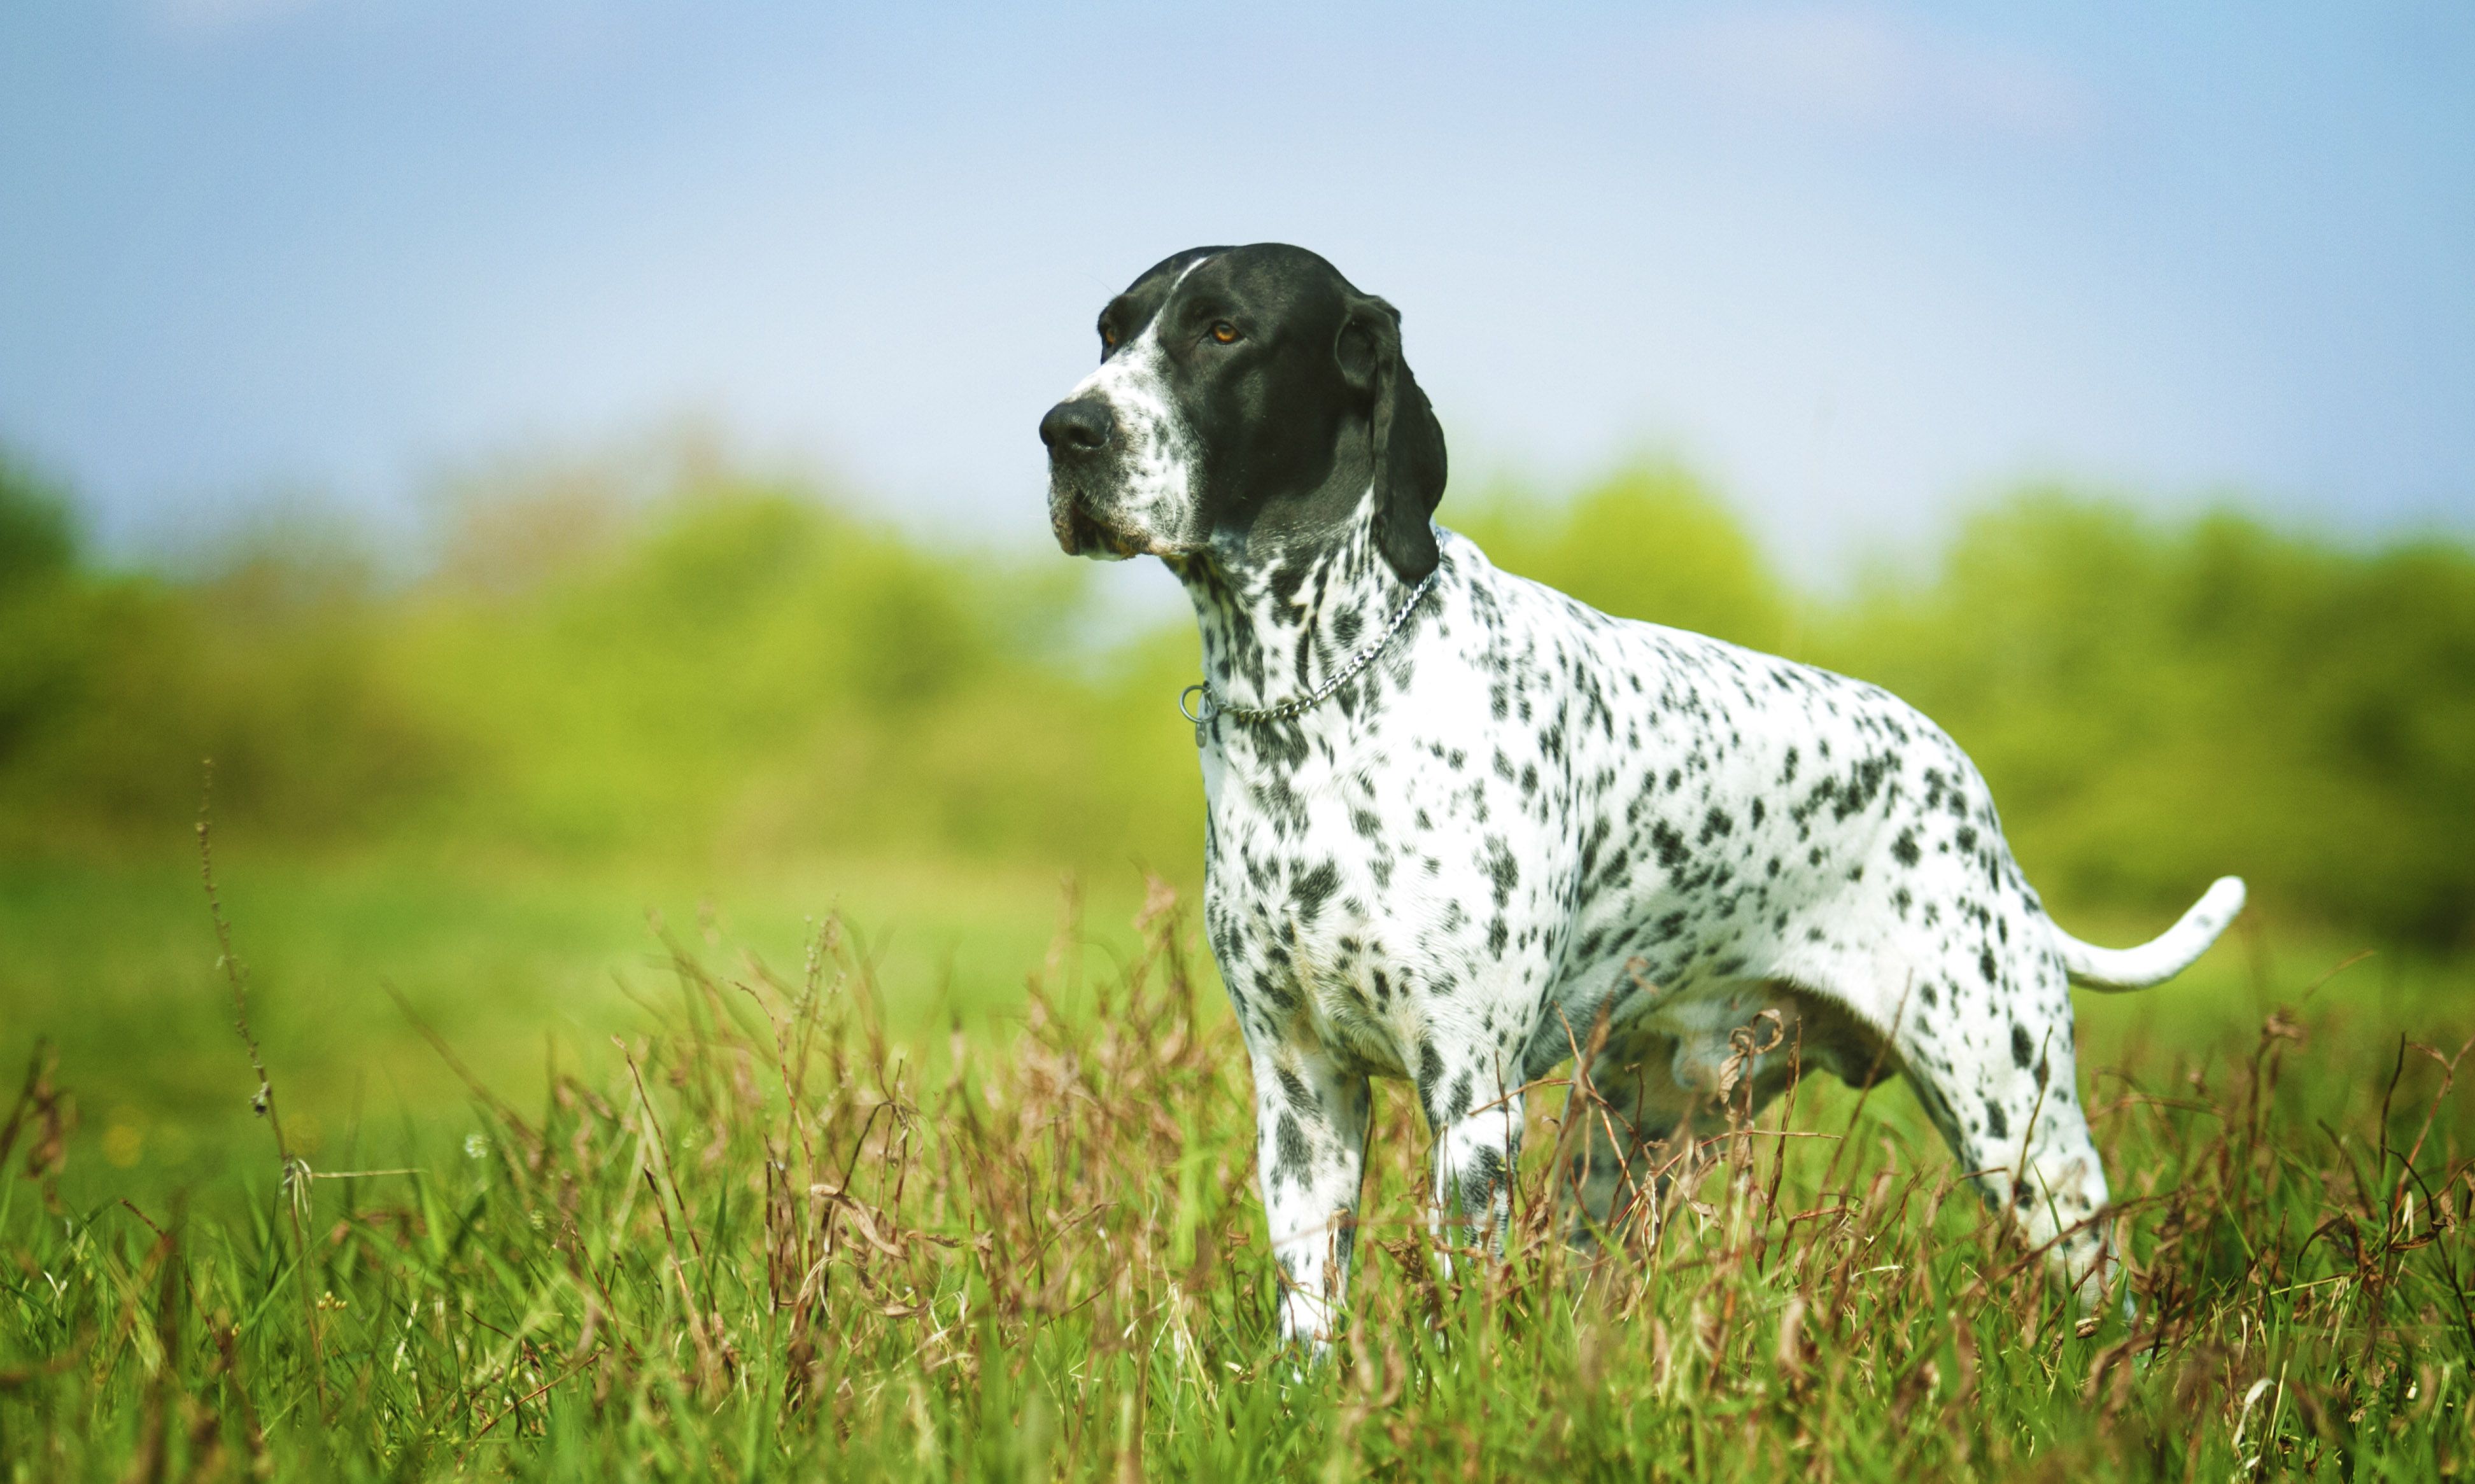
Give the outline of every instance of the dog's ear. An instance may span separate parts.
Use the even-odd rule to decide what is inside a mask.
[[[1404,583],[1423,582],[1440,561],[1431,521],[1447,482],[1447,451],[1441,427],[1403,356],[1399,314],[1391,304],[1374,296],[1352,296],[1336,349],[1344,377],[1353,388],[1371,397],[1372,474],[1375,503],[1373,532],[1378,550]]]

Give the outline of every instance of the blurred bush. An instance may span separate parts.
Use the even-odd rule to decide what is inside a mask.
[[[264,527],[186,577],[112,571],[83,552],[67,498],[20,464],[0,465],[0,852],[158,851],[186,838],[202,756],[217,759],[219,816],[306,850],[408,848],[575,863],[617,859],[771,862],[809,855],[1001,858],[1115,869],[1133,859],[1188,875],[1200,856],[1201,796],[1188,732],[1169,702],[1194,667],[1191,629],[1174,620],[1094,651],[1089,570],[1052,557],[925,545],[806,488],[696,457],[661,467],[503,469],[452,491],[428,570],[396,578],[314,522]],[[1886,684],[1945,724],[1987,771],[2032,878],[2061,904],[2178,909],[2215,873],[2242,871],[2274,909],[2437,947],[2466,942],[2475,894],[2475,555],[2433,542],[2365,552],[2273,531],[2232,513],[2159,525],[2104,501],[2032,491],[1970,520],[1930,570],[1882,574],[1847,601],[1797,600],[1720,500],[1679,469],[1641,467],[1558,502],[1512,490],[1458,500],[1451,515],[1499,561],[1608,609],[1781,650]]]
[[[1785,592],[1745,529],[1718,499],[1689,473],[1671,464],[1630,468],[1560,503],[1517,487],[1486,491],[1463,509],[1444,511],[1451,523],[1477,542],[1498,567],[1538,578],[1605,612],[1666,623],[1775,653],[1787,647],[1792,609]]]
[[[1889,686],[1943,723],[1987,772],[2031,877],[2063,901],[2173,903],[2222,870],[2247,875],[2268,905],[2439,946],[2467,943],[2475,903],[2475,554],[2430,540],[2365,552],[2277,533],[2229,511],[2170,527],[2140,520],[2120,507],[2045,489],[1968,521],[1927,581],[1881,580],[1817,632],[1816,659]]]
[[[278,543],[252,546],[208,576],[189,581],[97,571],[83,561],[63,497],[18,463],[0,467],[0,844],[13,850],[114,847],[177,832],[198,808],[202,758],[216,759],[219,791],[253,820],[301,840],[372,835],[450,778],[436,725],[412,710],[377,653],[398,612],[377,600],[364,569],[332,549]]]
[[[1182,730],[1164,701],[1133,727],[1123,694],[1075,678],[1066,628],[1084,604],[1080,568],[966,549],[931,551],[799,490],[722,476],[695,485],[648,510],[629,538],[529,589],[483,591],[442,583],[412,600],[389,663],[470,759],[442,821],[454,835],[492,834],[551,850],[781,853],[887,849],[1030,854],[1075,860],[1190,854],[1200,827],[1191,759],[1170,746]],[[1175,691],[1158,661],[1132,669]]]
[[[310,849],[400,847],[513,852],[573,862],[652,853],[679,862],[819,854],[956,852],[1116,865],[1132,858],[1170,867],[1199,855],[1200,802],[1188,734],[1168,702],[1193,660],[1190,635],[1145,636],[1113,658],[1100,684],[1072,636],[1088,603],[1076,566],[920,546],[805,490],[685,460],[649,495],[571,469],[519,470],[459,488],[444,505],[441,553],[426,574],[393,583],[332,534],[261,522],[185,579],[98,570],[62,540],[12,534],[65,529],[65,503],[21,473],[0,487],[0,541],[33,553],[0,590],[0,851],[149,850],[184,839],[199,803],[200,759],[215,758],[218,818]]]

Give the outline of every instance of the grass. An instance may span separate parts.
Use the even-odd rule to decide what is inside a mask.
[[[393,1000],[455,1036],[461,1057],[485,1080],[507,1086],[539,1080],[548,1050],[589,1064],[673,985],[663,935],[796,963],[817,922],[838,911],[886,995],[895,1037],[943,1042],[953,1014],[976,1034],[1009,1039],[1021,1005],[1021,971],[1039,963],[1059,924],[1059,880],[1053,873],[848,860],[784,874],[706,877],[653,869],[547,872],[385,856],[338,863],[241,855],[228,863],[221,887],[259,993],[252,1022],[297,1109],[295,1135],[313,1158],[357,1123],[409,1124],[452,1145],[465,1132],[465,1090]],[[194,852],[132,864],[56,860],[0,864],[0,1067],[24,1066],[39,1040],[52,1046],[116,1195],[218,1182],[237,1151],[258,1151]],[[1122,923],[1141,897],[1132,874],[1091,888],[1094,919]],[[1107,951],[1131,949],[1132,934],[1104,934]]]
[[[2471,1014],[2462,970],[2373,961],[2319,983],[2339,955],[2237,942],[2173,988],[2082,1006],[2087,1104],[2118,1187],[2138,1307],[2082,1331],[2062,1297],[1981,1212],[1903,1089],[1861,1098],[1822,1078],[1714,1145],[1611,1258],[1585,1269],[1554,1239],[1565,1195],[1549,1178],[1559,1099],[1537,1098],[1507,1253],[1436,1258],[1420,1204],[1425,1138],[1405,1095],[1382,1096],[1349,1330],[1321,1366],[1276,1347],[1241,1055],[1171,894],[1153,894],[1139,928],[1022,948],[1019,996],[979,960],[1033,931],[1029,898],[909,961],[870,953],[839,916],[762,910],[742,924],[669,913],[668,945],[600,909],[628,886],[422,895],[410,876],[298,871],[229,896],[242,955],[274,941],[257,1008],[285,1141],[242,1111],[209,1161],[114,1160],[110,1117],[76,1128],[69,1094],[107,1064],[113,1025],[77,1024],[73,963],[89,955],[95,1002],[130,1015],[161,991],[157,1037],[116,1027],[136,1060],[236,1105],[252,1083],[192,876],[187,937],[156,949],[107,930],[149,921],[150,877],[12,879],[4,911],[53,937],[12,937],[14,985],[50,984],[63,1049],[36,1065],[0,1138],[0,1466],[12,1478],[567,1478],[2253,1477],[2435,1478],[2468,1468],[2475,1126],[2451,1082]],[[355,1117],[335,1048],[390,1065],[421,1033],[362,982],[390,955],[454,1060],[419,1049],[463,1111],[395,1098],[418,1117]],[[530,945],[513,959],[481,957],[451,922]],[[617,956],[630,991],[567,1004]],[[542,1066],[541,1019],[556,1005],[566,1030]],[[328,1127],[316,1149],[294,1141],[307,1114]],[[867,905],[904,905],[890,878]]]

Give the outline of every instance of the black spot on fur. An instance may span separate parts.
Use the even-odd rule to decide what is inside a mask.
[[[1292,883],[1291,898],[1300,918],[1310,924],[1313,922],[1326,903],[1337,891],[1339,885],[1338,873],[1333,862],[1327,861]]]
[[[1664,820],[1654,822],[1651,833],[1651,840],[1662,867],[1671,872],[1678,870],[1690,860],[1690,851],[1681,834]]]
[[[1465,1207],[1475,1208],[1491,1203],[1505,1173],[1505,1161],[1500,1152],[1491,1147],[1482,1146],[1471,1153],[1469,1163],[1460,1178],[1460,1192]]]
[[[1284,1112],[1277,1121],[1275,1136],[1276,1152],[1276,1171],[1293,1172],[1303,1182],[1311,1160],[1311,1151],[1301,1127],[1292,1113]]]
[[[1518,885],[1520,875],[1518,865],[1507,842],[1501,837],[1489,839],[1485,868],[1493,884],[1493,897],[1499,911],[1507,905],[1513,888]]]

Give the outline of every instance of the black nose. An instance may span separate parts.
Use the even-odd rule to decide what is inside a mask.
[[[1114,432],[1115,419],[1107,403],[1094,398],[1066,401],[1051,408],[1040,424],[1040,434],[1052,455],[1093,452],[1107,446]]]

